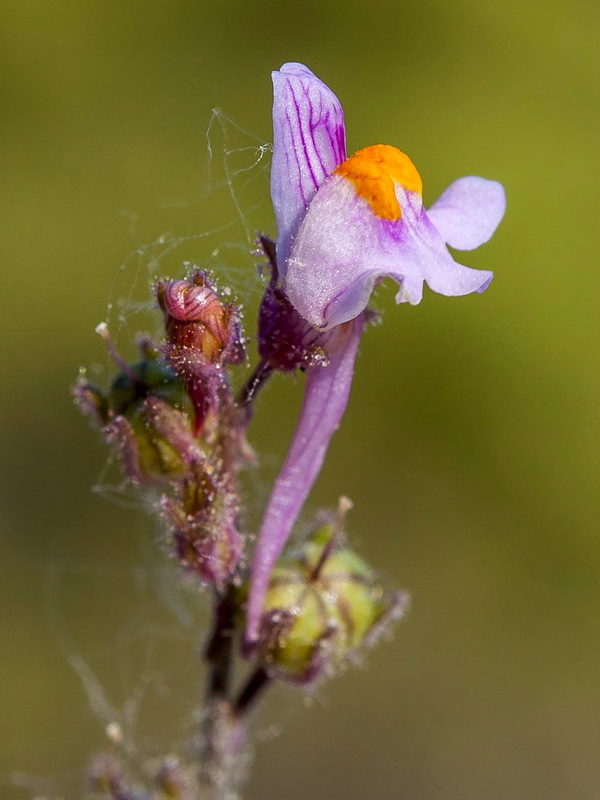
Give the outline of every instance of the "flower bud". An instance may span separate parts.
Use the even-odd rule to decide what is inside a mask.
[[[363,645],[372,645],[390,619],[398,617],[404,612],[405,596],[388,590],[382,586],[375,572],[345,544],[340,543],[340,520],[344,512],[343,508],[337,520],[327,522],[317,529],[302,548],[291,555],[281,558],[272,573],[265,601],[258,642],[251,652],[252,657],[259,660],[271,675],[298,684],[306,684],[332,670],[351,656]]]
[[[222,302],[206,272],[197,270],[186,280],[163,280],[158,282],[155,291],[159,305],[163,311],[166,335],[164,354],[171,367],[183,380],[195,412],[194,434],[210,436],[222,422],[222,405],[230,403],[231,395],[229,380],[224,368],[225,364],[237,364],[244,360],[245,354],[238,309],[235,305]]]
[[[164,313],[169,358],[179,374],[193,373],[195,368],[213,364],[240,363],[245,356],[239,321],[239,312],[235,305],[222,302],[206,272],[196,270],[188,280],[163,280],[158,282],[155,290],[159,305]]]
[[[117,355],[118,362],[122,368],[113,381],[108,392],[104,393],[86,381],[82,374],[73,388],[74,397],[81,410],[101,426],[107,441],[116,446],[126,473],[133,481],[151,483],[182,478],[189,470],[189,462],[198,456],[198,444],[193,437],[192,426],[194,411],[183,382],[149,347],[142,344],[144,359],[134,364],[127,364]],[[101,333],[112,349],[107,331],[101,327]]]

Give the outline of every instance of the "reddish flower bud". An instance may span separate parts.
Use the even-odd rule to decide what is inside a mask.
[[[188,280],[159,281],[156,287],[157,300],[164,313],[169,358],[180,374],[194,372],[195,368],[212,364],[240,363],[245,356],[237,306],[223,303],[216,292],[216,288],[204,271],[196,270]]]
[[[160,280],[155,289],[158,302],[164,314],[166,337],[164,353],[170,365],[183,380],[195,410],[194,433],[207,435],[220,424],[220,410],[223,394],[230,396],[228,379],[223,365],[240,363],[245,356],[238,311],[236,305],[223,303],[217,294],[216,289],[205,272],[196,270],[188,280]]]

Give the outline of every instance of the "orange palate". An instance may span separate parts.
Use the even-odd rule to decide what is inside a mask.
[[[395,182],[412,191],[422,194],[422,180],[415,166],[408,156],[393,146],[387,145],[373,145],[360,150],[335,169],[334,173],[352,181],[359,196],[367,201],[376,215],[383,219],[397,220],[401,218],[402,211],[395,193]]]

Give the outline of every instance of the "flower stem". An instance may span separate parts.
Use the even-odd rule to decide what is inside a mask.
[[[244,412],[246,426],[250,422],[253,413],[253,409],[252,405],[259,391],[265,384],[274,371],[273,367],[261,360],[241,389],[236,399],[237,406]]]
[[[258,667],[250,676],[247,682],[240,692],[236,701],[233,707],[233,712],[239,719],[243,719],[254,705],[267,687],[269,686],[272,680],[266,670],[262,667]]]

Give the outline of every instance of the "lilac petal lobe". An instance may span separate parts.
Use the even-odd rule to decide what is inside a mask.
[[[453,247],[460,250],[472,250],[487,242],[491,237],[502,219],[506,208],[506,198],[503,186],[498,182],[474,176],[459,178],[447,188],[427,212],[430,219],[439,232],[443,240]]]
[[[296,63],[287,63],[280,70],[272,73],[274,90],[273,117],[274,140],[271,173],[271,194],[277,222],[277,255],[279,271],[283,274],[292,241],[307,207],[320,185],[346,157],[344,120],[342,107],[335,94],[304,65]]]
[[[284,287],[289,299],[303,317],[315,327],[327,329],[357,316],[366,306],[374,286],[386,277],[392,277],[399,285],[397,302],[419,303],[422,297],[424,280],[434,291],[447,295],[459,295],[483,290],[491,279],[491,273],[467,268],[454,261],[439,233],[426,214],[419,194],[396,185],[396,194],[403,214],[399,220],[382,219],[375,214],[367,201],[357,195],[351,182],[339,175],[333,175],[320,188],[310,206],[296,236],[289,259]]]
[[[329,365],[310,367],[307,371],[307,379],[302,409],[289,451],[273,489],[259,534],[253,559],[247,613],[247,641],[255,641],[258,635],[261,614],[271,572],[288,538],[299,513],[322,466],[329,443],[343,416],[347,405],[358,347],[364,327],[364,315],[360,315],[350,324],[339,329],[339,340],[332,346]]]

